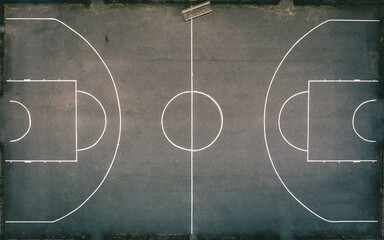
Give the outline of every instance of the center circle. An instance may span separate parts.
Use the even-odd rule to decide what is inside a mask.
[[[219,105],[214,98],[213,98],[209,95],[203,92],[197,91],[185,91],[180,93],[175,96],[170,100],[168,102],[164,108],[161,117],[161,125],[163,133],[168,141],[174,146],[182,150],[190,152],[197,152],[206,149],[216,142],[216,141],[220,135],[223,127],[223,114],[221,109]],[[207,145],[203,147],[196,149],[189,148],[183,147],[175,143],[170,139],[165,130],[164,125],[164,116],[167,109],[171,102],[172,102],[177,98],[186,94],[198,94],[203,96],[211,100],[216,106],[217,107],[220,114],[220,128],[217,134],[213,140]]]

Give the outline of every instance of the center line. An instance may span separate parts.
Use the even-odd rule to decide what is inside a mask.
[[[193,214],[193,191],[194,193],[193,186],[194,186],[193,179],[193,151],[194,147],[193,140],[193,122],[194,124],[193,117],[193,89],[194,91],[193,84],[193,19],[191,19],[191,141],[191,149],[190,153],[191,163],[191,220],[190,218],[191,224],[191,236],[193,233],[193,219],[194,221]]]

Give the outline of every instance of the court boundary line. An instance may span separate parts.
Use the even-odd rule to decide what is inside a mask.
[[[27,159],[29,160],[23,159],[8,159],[4,160],[5,162],[10,163],[74,163],[78,162],[77,145],[77,93],[76,95],[77,89],[77,80],[59,80],[61,79],[55,80],[48,80],[44,79],[40,80],[34,79],[9,79],[5,81],[7,82],[24,83],[48,83],[46,82],[55,83],[74,83],[74,88],[75,96],[74,100],[75,104],[75,153],[75,159],[69,159],[71,160],[65,159]],[[31,119],[29,111],[27,110],[28,114]]]
[[[330,80],[324,79],[322,80],[308,80],[308,82],[321,83],[376,83],[379,81],[377,80],[362,80],[358,79],[352,80]]]
[[[79,161],[75,160],[45,160],[39,159],[25,160],[21,160],[17,159],[19,160],[5,160],[6,162],[11,163],[43,163],[76,163]]]
[[[310,112],[309,114],[310,110],[310,83],[308,80],[307,85],[307,89],[308,93],[307,98],[307,144],[306,159],[308,163],[310,148],[309,139],[310,133],[309,118]]]
[[[11,100],[8,102],[12,103],[16,103],[20,105],[26,110],[28,117],[28,127],[26,132],[20,137],[16,139],[10,140],[11,143],[19,141],[25,137],[29,132],[31,128],[32,124],[31,116],[30,112],[26,106],[20,102],[15,100]]]
[[[360,107],[368,103],[372,102],[376,102],[378,100],[376,99],[370,99],[372,100],[368,100],[360,104],[355,110],[352,117],[352,126],[354,131],[358,137],[367,142],[374,143],[377,141],[375,140],[370,140],[363,137],[358,133],[355,127],[355,116]]]
[[[308,163],[363,163],[367,162],[372,163],[377,162],[377,160],[346,160],[348,159],[340,160],[316,160],[310,159],[312,160],[307,160]]]
[[[295,97],[306,93],[308,94],[308,91],[303,91],[295,94],[290,97],[285,101],[280,109],[278,117],[278,125],[279,131],[282,137],[286,142],[287,143],[292,147],[300,151],[307,152],[307,150],[296,146],[290,142],[288,140],[283,133],[281,127],[281,115],[283,110],[285,106],[291,99]]]
[[[377,160],[375,159],[322,159],[310,159],[309,156],[310,151],[309,150],[309,146],[310,124],[309,126],[310,118],[310,87],[311,83],[376,83],[379,81],[375,80],[362,80],[358,79],[350,80],[329,80],[326,79],[322,80],[308,80],[308,102],[307,123],[307,149],[308,147],[307,155],[307,159],[306,159],[308,163],[352,163],[377,162]],[[353,129],[356,133],[353,123],[354,116],[353,114],[352,121]]]
[[[78,90],[77,92],[80,93],[90,96],[92,98],[98,103],[102,110],[104,115],[104,126],[101,134],[97,140],[91,145],[87,147],[79,149],[76,150],[78,151],[84,151],[92,148],[99,143],[99,142],[102,138],[106,130],[107,124],[107,117],[105,109],[100,101],[93,95],[85,91]]]
[[[115,81],[111,72],[107,65],[101,56],[89,41],[79,33],[60,20],[53,18],[6,18],[6,20],[11,21],[18,21],[16,20],[25,21],[51,21],[59,23],[67,28],[87,43],[88,45],[94,52],[101,61],[106,69],[111,79],[116,96],[117,105],[118,109],[119,122],[117,142],[110,166],[108,168],[106,173],[101,181],[94,191],[77,207],[63,216],[51,221],[5,221],[5,223],[47,223],[52,224],[50,223],[55,223],[71,215],[81,208],[84,204],[88,202],[91,197],[96,193],[103,184],[105,180],[109,174],[112,167],[115,161],[121,138],[122,124],[122,118],[120,100]]]
[[[278,71],[285,60],[290,53],[296,46],[300,42],[307,36],[318,28],[327,23],[332,22],[380,22],[380,20],[372,20],[350,19],[329,19],[322,22],[311,29],[307,32],[301,37],[291,46],[282,59],[279,63],[272,77],[266,93],[263,112],[263,128],[264,140],[268,156],[271,164],[276,175],[283,186],[290,195],[304,208],[318,218],[326,222],[333,223],[377,223],[379,220],[331,220],[323,217],[318,214],[312,210],[297,198],[291,191],[282,179],[273,161],[272,156],[270,152],[267,138],[266,127],[266,113],[269,95],[271,90],[271,88]],[[308,146],[306,150],[309,150]]]
[[[76,159],[78,162],[78,150],[77,152],[78,148],[78,111],[77,104],[78,106],[77,96],[78,90],[77,81],[75,81],[75,133],[76,137],[75,142],[76,140],[75,145],[75,149]]]
[[[15,82],[28,83],[32,83],[36,82],[34,83],[49,82],[71,82],[75,83],[78,81],[76,80],[44,80],[46,79],[40,80],[25,79],[23,80],[13,80],[9,79],[9,80],[6,81],[9,82]]]

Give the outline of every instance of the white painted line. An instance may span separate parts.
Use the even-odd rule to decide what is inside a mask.
[[[50,221],[5,221],[5,223],[13,224],[18,223],[18,224],[25,223],[23,224],[28,223],[43,224],[50,224],[54,222]]]
[[[306,162],[313,163],[320,163],[318,162],[325,163],[356,163],[356,162],[360,163],[371,162],[369,163],[377,162],[377,160],[309,160]]]
[[[191,83],[190,81],[191,89],[191,106],[190,112],[191,110],[191,117],[191,132],[190,136],[191,138],[190,142],[191,144],[190,149],[193,150],[194,148],[194,139],[193,135],[194,129],[194,121],[193,117],[194,113],[193,92],[194,94],[193,69],[193,19],[191,19]],[[191,217],[190,221],[191,227],[190,225],[190,230],[191,234],[193,234],[194,214],[194,200],[193,202],[194,185],[193,162],[194,164],[193,157],[194,152],[190,150],[191,178],[191,202],[190,211],[191,209],[190,217]]]
[[[322,83],[326,82],[327,83],[375,83],[379,81],[375,80],[309,80],[308,82]]]
[[[24,80],[13,80],[9,79],[9,80],[6,81],[9,82],[26,82],[31,83],[38,82],[36,83],[45,82],[75,82],[78,80],[31,80],[29,79],[28,81]]]
[[[78,105],[77,96],[78,92],[77,81],[75,83],[75,150],[76,148],[75,154],[76,156],[76,160],[78,160],[78,111],[77,109]]]
[[[75,163],[78,161],[76,160],[46,160],[42,159],[32,160],[23,160],[17,159],[19,160],[5,160],[5,162],[14,163],[12,162],[19,163],[24,163],[28,162],[33,163],[47,163],[45,162],[53,163],[57,163],[61,162],[66,163]]]
[[[54,223],[59,221],[69,216],[75,212],[83,206],[99,189],[103,184],[105,180],[109,174],[112,167],[116,158],[117,153],[121,137],[122,119],[121,113],[121,109],[119,97],[115,81],[112,75],[110,70],[103,59],[89,41],[76,31],[63,22],[55,18],[6,18],[6,20],[11,21],[17,20],[26,21],[52,21],[57,22],[64,26],[75,34],[87,43],[88,45],[94,52],[103,64],[107,71],[109,75],[113,85],[116,97],[118,107],[119,125],[118,132],[118,136],[115,149],[111,163],[106,173],[99,184],[96,188],[80,205],[61,217],[51,221],[5,221],[5,223]]]
[[[220,135],[222,131],[223,125],[223,114],[221,109],[219,105],[214,98],[207,94],[203,92],[197,91],[193,91],[194,94],[199,94],[207,97],[208,98],[215,104],[219,111],[220,115],[221,122],[220,124],[220,128],[216,136],[212,142],[206,146],[198,149],[194,149],[186,148],[176,144],[170,139],[166,133],[164,126],[164,115],[169,105],[173,100],[182,95],[191,93],[191,91],[185,91],[180,93],[175,96],[170,100],[169,101],[164,108],[161,117],[161,125],[163,133],[168,141],[174,146],[180,149],[185,151],[189,151],[198,152],[208,148],[209,147],[214,144]]]
[[[107,124],[107,117],[106,112],[103,106],[99,100],[94,96],[91,94],[87,92],[78,90],[77,92],[80,93],[87,95],[91,97],[98,103],[102,110],[104,115],[104,125],[103,130],[101,134],[97,140],[96,142],[89,146],[81,149],[76,150],[78,151],[82,151],[87,150],[93,147],[98,144],[98,143],[102,138],[105,132]]]
[[[378,100],[376,99],[371,99],[373,100],[369,100],[362,103],[356,108],[353,114],[352,119],[352,126],[354,131],[356,135],[364,141],[372,143],[373,143],[377,142],[374,140],[370,140],[363,137],[358,133],[355,127],[355,116],[360,107],[364,105],[365,104],[372,102],[376,102]]]
[[[30,112],[26,106],[19,102],[14,100],[10,100],[10,103],[16,103],[22,106],[26,111],[28,115],[28,128],[26,132],[20,137],[16,139],[12,140],[10,140],[11,143],[19,141],[25,137],[29,132],[31,128],[32,123],[31,120],[31,116]]]
[[[310,106],[310,81],[308,81],[307,85],[308,89],[307,104],[307,149],[306,158],[307,156],[306,160],[308,161],[309,157],[309,151],[310,147],[309,140],[309,133],[310,129],[309,122]]]
[[[308,152],[307,151],[307,150],[296,146],[290,142],[288,140],[283,133],[281,129],[281,116],[283,109],[288,102],[293,98],[299,95],[303,94],[307,94],[309,92],[307,91],[304,91],[297,93],[288,98],[283,104],[279,112],[278,119],[278,127],[281,135],[284,140],[292,147],[300,151]]]
[[[379,20],[368,20],[346,19],[329,19],[319,24],[310,30],[306,33],[294,43],[284,56],[278,65],[272,77],[269,85],[267,91],[265,99],[264,107],[263,120],[263,127],[264,139],[269,159],[276,175],[283,186],[286,190],[298,203],[312,214],[322,220],[331,223],[377,223],[377,220],[330,220],[321,216],[312,210],[297,198],[290,190],[282,179],[276,168],[271,155],[269,148],[266,131],[266,113],[268,102],[268,100],[272,85],[277,74],[280,68],[284,62],[287,57],[296,46],[300,42],[311,33],[323,25],[330,22],[379,22]],[[307,145],[307,149],[309,152],[309,145]],[[309,100],[309,93],[308,98]],[[309,113],[309,108],[308,111]]]

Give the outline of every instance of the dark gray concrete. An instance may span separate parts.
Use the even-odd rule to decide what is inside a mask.
[[[298,39],[319,23],[331,18],[378,19],[379,10],[374,8],[296,8],[288,1],[277,7],[231,6],[214,5],[212,14],[194,21],[194,89],[209,94],[219,103],[224,115],[224,128],[219,138],[210,148],[194,154],[195,234],[254,233],[273,232],[281,234],[283,239],[290,239],[296,233],[378,234],[379,225],[375,223],[327,223],[310,213],[288,194],[273,169],[264,144],[263,123],[264,104],[268,87],[275,70],[285,53]],[[88,9],[77,6],[7,5],[7,17],[54,17],[60,19],[80,33],[91,42],[105,60],[115,78],[120,97],[122,116],[122,136],[116,160],[105,182],[94,196],[80,209],[68,217],[54,224],[6,224],[7,234],[89,232],[98,240],[107,232],[152,233],[190,233],[190,153],[173,147],[164,137],[160,123],[161,113],[167,102],[178,93],[190,90],[190,24],[183,22],[180,13],[184,6],[148,5],[105,6],[99,0]],[[90,195],[104,177],[111,163],[117,142],[119,120],[117,102],[112,83],[107,72],[95,54],[80,38],[56,22],[25,22],[7,21],[7,79],[77,79],[79,90],[90,92],[102,102],[107,112],[108,124],[105,136],[95,148],[79,154],[79,162],[75,164],[5,164],[5,189],[7,197],[5,220],[54,220],[73,210]],[[277,127],[277,116],[284,101],[295,93],[306,90],[308,79],[373,79],[378,77],[378,23],[328,23],[307,36],[291,53],[281,67],[270,89],[266,115],[266,127],[268,144],[273,163],[286,185],[303,203],[322,216],[334,220],[379,219],[378,171],[376,164],[308,164],[304,153],[291,148],[281,137]],[[171,139],[182,146],[189,146],[190,105],[188,95],[183,95],[170,105],[165,116],[165,127]],[[205,97],[195,94],[195,145],[200,147],[210,142],[218,130],[219,116],[215,105]],[[94,140],[101,131],[103,115],[92,100],[84,97],[79,102],[79,145],[86,146]],[[306,98],[302,96],[284,110],[284,127],[288,138],[302,147],[306,147]],[[9,103],[2,101],[2,110]],[[376,130],[383,131],[379,124]]]

